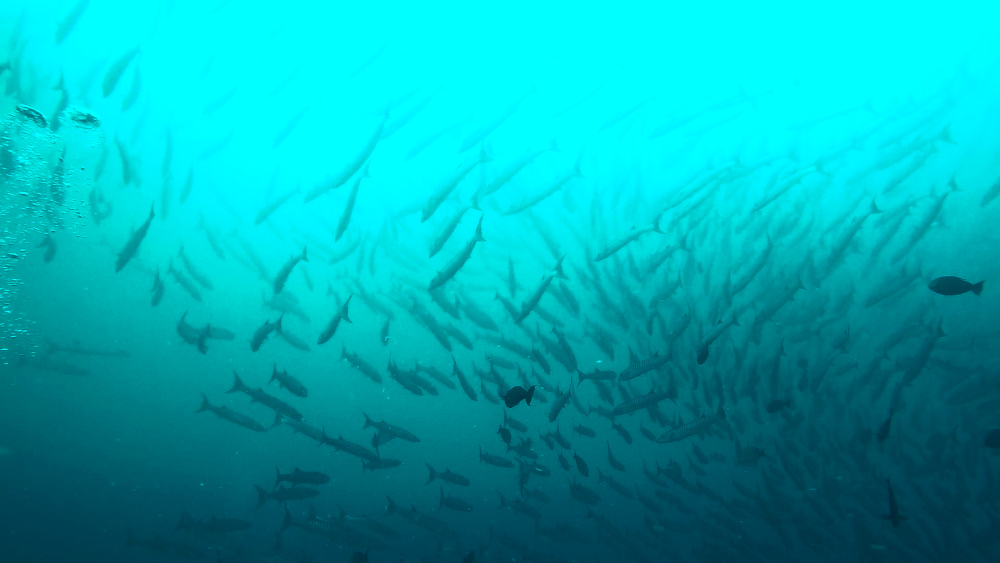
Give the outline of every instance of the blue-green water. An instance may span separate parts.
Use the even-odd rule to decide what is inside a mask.
[[[242,2],[15,2],[0,5],[0,561],[346,561],[367,549],[370,561],[991,561],[998,558],[997,220],[1000,219],[1000,45],[990,33],[991,12],[963,5],[948,12],[843,6],[838,13],[727,5],[587,12],[577,6],[250,5]],[[255,484],[270,492],[277,468],[330,476],[311,499],[259,504]],[[306,426],[275,422],[275,411],[234,388],[234,374],[300,412]],[[203,411],[202,396],[262,425],[258,432]],[[488,399],[513,387],[536,385],[532,402],[507,408]],[[379,443],[364,415],[418,436]],[[960,295],[931,283],[942,275],[987,282]],[[306,398],[270,382],[272,370],[286,370],[309,390]],[[630,354],[661,365],[629,380]],[[660,392],[658,404],[622,414],[630,399]],[[669,443],[671,431],[700,419],[705,430]],[[261,326],[282,320],[255,352],[250,345]],[[470,482],[428,481],[428,465]],[[465,501],[471,512],[441,506],[441,494]],[[507,416],[516,452],[496,432]],[[363,456],[399,466],[363,471]],[[512,468],[482,463],[480,452],[501,456]],[[213,533],[211,517],[245,529]],[[344,353],[355,354],[375,369],[367,376]],[[453,366],[465,374],[476,399],[462,389]]]

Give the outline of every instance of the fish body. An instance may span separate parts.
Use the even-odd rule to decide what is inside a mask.
[[[240,426],[259,432],[266,432],[267,429],[248,416],[236,412],[224,406],[212,405],[203,393],[203,401],[201,407],[196,412],[210,411],[222,418]]]
[[[262,404],[273,410],[284,417],[302,422],[305,418],[295,408],[281,400],[267,393],[260,388],[254,389],[250,388],[244,384],[238,374],[234,370],[234,385],[227,393],[241,392],[249,396],[252,402],[257,402]]]
[[[420,442],[420,439],[412,433],[399,427],[388,423],[384,421],[373,421],[367,414],[363,413],[365,420],[363,428],[375,427],[381,433],[387,434],[411,442]]]
[[[138,228],[132,232],[128,240],[119,252],[116,261],[116,273],[121,271],[130,260],[132,259],[146,235],[154,217],[154,210],[152,206],[149,215],[144,223]]]
[[[726,413],[724,407],[724,402],[720,402],[716,414],[709,416],[703,416],[699,419],[695,420],[666,432],[656,439],[657,443],[670,443],[680,441],[703,432],[717,422],[726,420]]]
[[[280,333],[284,314],[282,314],[276,322],[272,322],[266,321],[262,326],[255,330],[250,342],[251,349],[253,352],[257,352],[263,343],[273,331],[279,331]]]
[[[316,485],[325,484],[330,481],[330,477],[324,473],[312,471],[304,471],[296,467],[292,473],[283,473],[276,467],[276,472],[275,489],[283,482],[287,482],[294,486],[305,484],[311,484]]]
[[[634,379],[650,371],[658,369],[671,360],[670,354],[665,354],[662,356],[657,352],[653,357],[641,360],[630,348],[630,365],[618,375],[618,381],[622,382]],[[598,370],[595,369],[595,375]]]
[[[941,295],[951,296],[958,295],[970,292],[977,296],[981,294],[986,280],[975,283],[971,283],[963,279],[952,276],[937,277],[928,284],[930,290]]]
[[[349,318],[349,303],[354,294],[348,295],[348,297],[320,335],[317,341],[317,345],[321,345],[330,340],[335,333],[342,319],[350,323],[354,322]]]
[[[503,400],[508,408],[512,408],[518,404],[523,400],[529,407],[535,390],[534,384],[526,390],[520,386],[514,386],[503,396]]]
[[[467,261],[470,258],[476,244],[485,240],[482,234],[482,226],[483,216],[481,216],[477,225],[474,235],[466,244],[463,248],[443,269],[439,271],[431,281],[428,289],[433,290],[441,286],[455,275]]]
[[[426,485],[436,479],[440,479],[447,482],[462,486],[468,486],[470,483],[469,479],[463,476],[453,472],[447,469],[443,472],[439,472],[433,469],[429,464],[424,464],[428,466],[429,476]]]
[[[287,371],[279,372],[276,367],[276,361],[273,366],[272,376],[268,383],[278,380],[280,386],[295,395],[301,397],[308,397],[308,390],[299,380],[287,373]]]
[[[281,292],[292,270],[300,261],[304,261],[308,262],[307,254],[307,250],[304,246],[302,253],[296,256],[292,256],[281,268],[276,275],[273,286],[274,294],[277,294]]]

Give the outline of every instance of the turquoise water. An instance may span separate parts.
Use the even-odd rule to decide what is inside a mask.
[[[836,12],[777,6],[649,7],[625,4],[599,13],[567,5],[470,7],[258,5],[236,2],[8,2],[0,6],[0,362],[0,495],[4,561],[345,560],[367,549],[370,561],[816,560],[991,561],[998,556],[997,411],[995,295],[1000,143],[997,138],[1000,47],[988,29],[996,14],[970,4],[935,13],[906,6],[840,6]],[[325,473],[315,498],[258,504],[256,485],[271,493],[276,468]],[[301,413],[304,423],[275,420],[275,410],[233,389],[235,371],[251,391],[259,388]],[[929,289],[942,275],[987,283],[955,296]],[[413,433],[374,445],[365,415]],[[489,401],[516,385],[535,386],[531,405]],[[309,390],[304,398],[270,379],[283,370]],[[468,485],[428,478],[428,466],[468,478]],[[651,390],[658,404],[622,412]],[[504,457],[513,467],[485,464],[479,451]],[[240,529],[212,532],[212,516]],[[467,377],[476,400],[460,386],[454,365]],[[230,420],[198,409],[203,397]],[[513,447],[497,434],[507,415]],[[366,375],[344,352],[375,368]],[[685,424],[701,426],[675,442]]]

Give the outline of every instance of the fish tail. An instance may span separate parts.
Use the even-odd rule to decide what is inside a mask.
[[[210,410],[211,406],[205,394],[202,394],[203,400],[202,404],[201,404],[200,408],[195,411],[196,413],[203,412],[207,410]]]
[[[536,386],[532,385],[529,389],[525,399],[526,404],[529,406],[531,405],[531,402],[535,389]]]
[[[503,494],[498,490],[497,489],[497,493],[499,497],[500,501],[500,505],[497,510],[503,509],[507,505],[507,501]]]
[[[231,389],[226,393],[242,392],[246,390],[247,388],[243,383],[240,378],[237,372],[236,373],[234,369],[233,375],[234,373],[234,383]]]
[[[304,246],[301,257],[302,262],[303,261],[308,262],[307,253],[307,248]]]
[[[274,381],[277,377],[278,376],[278,372],[276,368],[276,362],[273,363],[273,368],[271,378],[270,378],[268,383],[270,383]]]
[[[274,490],[278,487],[282,480],[282,475],[278,467],[276,466],[275,465],[276,475],[276,481],[275,479]]]
[[[425,485],[430,483],[436,478],[437,478],[439,474],[428,464],[424,464],[428,467],[429,472],[429,476],[427,481],[426,481]]]
[[[258,508],[265,504],[266,501],[270,498],[270,494],[265,490],[261,487],[255,484],[254,486],[257,492],[258,496],[258,502],[256,506]]]
[[[971,290],[976,296],[981,295],[985,281],[986,280],[984,280],[972,285]]]
[[[275,426],[276,427],[283,423],[284,417],[279,413],[275,413],[275,417],[274,421],[270,427],[272,430]]]
[[[387,502],[387,506],[386,510],[385,515],[389,515],[394,513],[398,511],[398,506],[387,494],[386,496]]]
[[[722,420],[726,420],[727,418],[726,412],[724,406],[724,400],[720,400],[720,403],[717,409],[717,414]]]
[[[368,427],[372,426],[372,421],[370,417],[365,413],[363,413],[363,414],[365,418],[365,422],[363,428],[364,429],[368,428]]]

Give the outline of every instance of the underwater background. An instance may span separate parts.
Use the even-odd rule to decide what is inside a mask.
[[[996,8],[973,2],[925,11],[908,4],[658,6],[626,3],[591,12],[568,4],[441,5],[80,0],[0,3],[0,560],[7,561],[752,561],[994,561],[1000,558],[1000,384],[995,280],[1000,279],[1000,45],[995,36]]]

